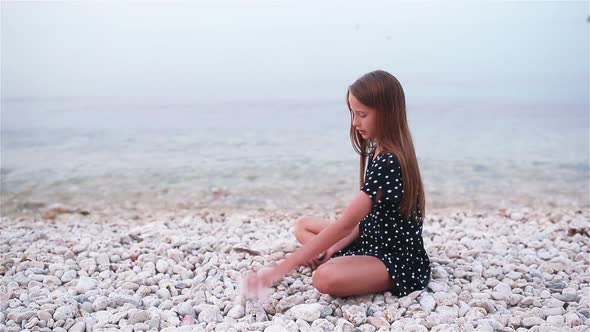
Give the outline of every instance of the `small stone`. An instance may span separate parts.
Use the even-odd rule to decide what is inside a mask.
[[[142,302],[140,298],[136,295],[132,295],[117,293],[111,293],[110,292],[109,297],[111,301],[110,305],[113,306],[121,306],[125,304],[126,303],[128,303],[132,305],[137,308],[141,306]]]
[[[25,323],[24,326],[26,330],[31,329],[36,326],[39,322],[39,320],[36,316],[31,318],[27,321],[22,322]],[[21,325],[22,327],[22,324]]]
[[[304,287],[305,286],[301,280],[297,279],[290,285],[290,288],[294,290],[298,290]]]
[[[492,297],[497,300],[505,300],[509,298],[512,293],[511,287],[505,283],[501,282],[494,287],[492,294]]]
[[[348,321],[342,318],[338,318],[336,324],[335,331],[350,332],[352,332],[356,329],[354,325]],[[305,329],[301,329],[301,331],[306,331]]]
[[[508,322],[505,318],[498,317],[494,317],[494,319],[487,319],[485,318],[480,320],[480,322],[484,322],[488,324],[492,327],[493,331],[499,331],[503,329],[504,329],[504,324]]]
[[[143,310],[139,310],[131,314],[131,315],[128,320],[128,323],[132,325],[143,322],[149,319],[150,317],[150,315],[148,311]]]
[[[12,277],[12,280],[16,282],[19,286],[26,286],[31,280],[30,278],[26,276],[21,272],[18,273]]]
[[[111,300],[108,298],[104,296],[99,296],[93,301],[92,306],[93,310],[96,311],[101,311],[106,309],[110,304]]]
[[[528,328],[539,325],[540,325],[546,322],[541,318],[539,317],[526,317],[522,319],[522,324],[523,326]]]
[[[76,254],[78,254],[84,251],[88,248],[89,243],[87,242],[85,243],[81,243],[77,244],[72,247],[72,251]]]
[[[92,303],[86,301],[80,305],[80,308],[85,311],[89,313],[92,313],[94,311],[92,307]]]
[[[148,324],[144,323],[137,323],[133,325],[133,331],[147,331],[151,328],[150,327]]]
[[[428,294],[424,296],[423,297],[420,301],[420,305],[421,305],[423,310],[428,313],[434,310],[436,303],[435,299],[430,295]]]
[[[433,296],[437,304],[440,305],[451,306],[457,303],[458,299],[458,295],[454,293],[450,292],[437,292],[433,294]]]
[[[172,309],[173,305],[173,302],[170,300],[164,300],[166,301],[162,301],[158,307],[161,310],[168,310]]]
[[[448,291],[449,287],[447,283],[446,282],[432,281],[428,283],[428,288],[429,288],[434,292],[444,292]]]
[[[399,306],[402,308],[407,308],[414,302],[413,299],[408,296],[404,296],[398,300]]]
[[[366,311],[362,306],[356,305],[352,305],[343,310],[343,317],[347,320],[352,323],[356,326],[358,326],[364,323],[366,319]]]
[[[194,310],[192,306],[189,302],[184,302],[177,305],[176,309],[177,313],[181,316],[185,316],[187,315],[194,316],[195,314]]]
[[[58,278],[56,276],[50,275],[49,276],[45,276],[45,277],[43,280],[43,284],[49,286],[49,287],[53,287],[60,286],[62,283],[62,281]]]
[[[542,290],[539,295],[542,299],[546,299],[551,297],[551,293],[547,290]]]
[[[561,296],[554,296],[557,298],[562,301],[567,302],[576,302],[580,298],[576,292],[576,290],[572,288],[564,288],[562,291]]]
[[[334,331],[334,324],[333,324],[327,320],[322,318],[315,320],[311,325],[312,329],[318,328],[322,331],[329,332]]]
[[[376,328],[373,326],[369,324],[363,324],[358,327],[358,329],[359,331],[364,332],[372,332],[376,331]]]
[[[559,315],[555,315],[553,316],[547,316],[546,320],[548,324],[553,325],[560,325],[564,324],[565,320],[565,319],[563,316]]]
[[[446,246],[445,252],[448,258],[462,258],[467,249],[466,247],[460,244],[450,244]]]
[[[507,273],[505,276],[510,279],[515,280],[517,280],[521,278],[522,277],[522,273],[514,271]]]
[[[300,304],[292,307],[285,313],[292,315],[296,319],[300,319],[310,323],[320,318],[321,312],[323,308],[323,305],[316,303],[310,304]]]
[[[99,265],[106,266],[110,265],[110,261],[109,256],[105,253],[100,253],[96,258],[96,263]]]
[[[458,310],[459,309],[454,306],[453,307],[447,306],[437,306],[436,311],[439,315],[440,321],[444,324],[448,323],[452,323],[455,319],[459,317],[459,313]]]
[[[52,318],[51,314],[47,311],[45,310],[41,310],[37,312],[37,315],[40,320],[43,321],[47,322],[48,321]]]
[[[437,266],[432,269],[432,278],[435,279],[444,279],[448,278],[448,272],[441,266]]]
[[[119,324],[121,320],[125,319],[127,318],[129,313],[125,310],[126,311],[117,312],[113,313],[109,318],[109,323],[114,324]]]
[[[87,258],[80,261],[79,264],[80,269],[85,270],[90,276],[96,269],[96,262],[94,258]]]
[[[588,308],[582,308],[578,310],[578,315],[579,313],[580,318],[589,319],[590,319],[590,309]]]
[[[542,310],[542,314],[544,317],[551,316],[560,316],[564,314],[565,312],[564,308],[562,307],[553,307],[551,308],[543,308]]]
[[[160,288],[162,289],[158,290],[157,295],[162,299],[166,300],[170,298],[171,296],[171,295],[170,291],[166,288]]]
[[[473,300],[469,302],[470,307],[471,306],[478,307],[485,309],[488,314],[491,314],[496,312],[497,311],[493,301],[485,299],[481,300]]]
[[[182,252],[182,251],[175,249],[168,249],[167,254],[168,258],[170,258],[174,260],[174,261],[178,263],[182,261],[184,256]]]
[[[471,308],[471,307],[462,301],[459,301],[459,306],[458,313],[459,317],[463,317]]]
[[[283,326],[279,325],[273,325],[266,327],[264,330],[264,332],[288,332]]]
[[[322,309],[321,313],[320,318],[326,318],[328,316],[332,315],[333,311],[333,310],[330,306],[326,306]]]
[[[309,331],[309,330],[311,326],[308,322],[302,319],[298,319],[297,318],[296,323],[300,331]]]
[[[19,324],[23,321],[30,320],[28,319],[32,317],[37,315],[36,314],[34,311],[28,311],[24,312],[18,313],[14,319],[14,321],[18,324]]]
[[[383,318],[373,317],[368,317],[366,321],[369,324],[375,327],[377,330],[383,327],[389,327],[390,324],[385,320]]]
[[[305,302],[305,298],[302,296],[298,294],[290,296],[289,296],[279,301],[276,306],[276,310],[279,312],[283,312],[294,306],[299,304],[303,304]]]
[[[477,324],[477,331],[488,332],[494,332],[494,329],[489,323],[482,320],[479,320]]]
[[[578,315],[574,312],[569,312],[564,315],[564,316],[566,323],[569,326],[578,326],[582,324],[582,321]]]
[[[169,264],[163,259],[159,259],[156,264],[156,270],[161,273],[166,273],[169,267]]]
[[[69,270],[65,271],[61,278],[61,280],[63,283],[67,283],[73,280],[77,277],[77,272],[74,270]]]
[[[61,306],[56,309],[53,315],[53,320],[58,321],[62,320],[64,321],[68,319],[68,318],[72,318],[74,317],[74,313],[71,307],[69,306]]]
[[[488,278],[495,278],[499,275],[502,274],[502,269],[498,267],[492,266],[488,268],[487,268],[484,270],[482,272],[483,277]]]
[[[479,319],[484,317],[486,313],[484,309],[476,307],[477,308],[472,308],[470,309],[466,312],[464,317],[469,320],[474,320]]]
[[[237,305],[230,309],[230,310],[227,315],[228,316],[232,318],[237,319],[244,317],[245,312],[244,311],[244,307],[241,305]]]
[[[197,307],[200,307],[200,312],[198,316],[198,320],[201,322],[210,323],[216,323],[218,320],[218,316],[220,315],[220,311],[218,307],[213,305],[204,305],[202,304]]]
[[[550,308],[559,307],[563,308],[564,304],[564,302],[560,300],[553,298],[551,298],[543,302],[543,304],[544,306]]]
[[[76,322],[73,326],[69,328],[68,332],[85,332],[86,330],[86,326],[85,322]]]
[[[148,330],[150,329],[154,329],[158,330],[160,327],[160,319],[151,319],[147,321],[144,323],[148,325]]]
[[[137,283],[126,281],[128,282],[124,282],[121,286],[121,288],[125,289],[129,289],[135,291],[139,289],[139,285]]]
[[[91,278],[87,277],[80,277],[76,286],[76,292],[79,294],[83,294],[93,289],[97,286],[97,281]]]
[[[195,323],[195,318],[191,315],[184,315],[181,324],[181,326],[188,325],[194,325]]]
[[[546,286],[549,289],[555,291],[560,291],[566,288],[566,284],[563,282],[562,281],[558,282],[552,283]]]

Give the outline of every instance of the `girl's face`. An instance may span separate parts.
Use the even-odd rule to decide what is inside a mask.
[[[375,125],[376,111],[373,109],[366,106],[361,103],[350,92],[348,98],[351,110],[353,114],[353,118],[352,125],[359,133],[364,139],[369,140],[375,138]]]

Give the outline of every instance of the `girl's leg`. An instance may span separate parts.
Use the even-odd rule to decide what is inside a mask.
[[[314,217],[302,217],[297,220],[295,226],[295,237],[301,244],[305,244],[307,242],[319,233],[333,221]]]
[[[339,256],[331,259],[317,268],[312,276],[312,281],[314,286],[319,292],[330,295],[334,297],[343,297],[384,292],[391,289],[395,285],[394,281],[389,275],[385,265],[379,258],[371,256]]]

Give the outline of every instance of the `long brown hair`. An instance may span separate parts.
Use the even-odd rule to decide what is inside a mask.
[[[395,154],[401,163],[404,193],[401,204],[401,214],[407,218],[417,213],[420,219],[424,219],[425,211],[425,194],[413,142],[407,121],[406,113],[405,96],[403,89],[399,81],[391,74],[382,70],[377,70],[365,74],[349,86],[346,97],[346,101],[351,115],[350,137],[355,151],[360,154],[360,185],[361,189],[364,182],[365,169],[370,152],[377,142],[369,141],[363,138],[354,127],[352,121],[353,114],[348,99],[350,92],[361,104],[376,110],[376,137],[383,151]]]

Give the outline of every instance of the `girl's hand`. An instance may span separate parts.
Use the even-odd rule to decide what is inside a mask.
[[[248,272],[242,282],[242,293],[248,298],[259,300],[263,300],[267,298],[270,293],[270,289],[276,282],[280,280],[283,276],[279,274],[275,268],[264,268],[257,272]]]
[[[275,283],[281,280],[283,276],[278,272],[276,268],[272,267],[262,268],[259,272],[258,270],[256,277],[260,280],[262,286],[265,287],[271,287],[275,285]]]
[[[334,252],[332,248],[329,248],[328,250],[316,258],[314,258],[304,264],[302,266],[311,267],[313,271],[314,270],[320,265],[326,262],[333,256]]]

